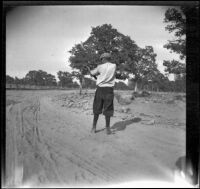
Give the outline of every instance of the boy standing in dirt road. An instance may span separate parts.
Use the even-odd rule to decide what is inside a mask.
[[[93,124],[91,132],[96,134],[96,127],[99,116],[102,112],[105,117],[106,125],[106,132],[107,134],[111,134],[110,125],[110,117],[113,116],[114,110],[113,99],[114,101],[114,90],[115,80],[116,64],[110,62],[112,56],[108,53],[103,53],[100,57],[102,64],[98,65],[95,69],[90,71],[89,67],[88,69],[89,71],[92,76],[97,76],[97,80],[96,82],[97,88],[95,94],[93,105],[93,114],[94,112]]]

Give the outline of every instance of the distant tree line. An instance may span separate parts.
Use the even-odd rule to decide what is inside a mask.
[[[39,71],[33,70],[31,71],[29,71],[23,78],[13,77],[6,75],[6,84],[13,84],[16,86],[30,85],[33,86],[51,86],[67,88],[79,88],[79,84],[73,79],[77,77],[74,74],[74,72],[71,73],[66,71],[67,72],[59,71],[57,73],[58,80],[57,82],[55,76],[46,72],[42,70],[37,70]],[[84,81],[83,86],[85,88],[92,89],[96,87],[96,81],[95,81],[90,78],[84,77]]]
[[[60,71],[58,73],[57,71],[58,81],[56,81],[55,76],[44,71],[40,70],[37,71],[35,70],[31,71],[30,71],[22,78],[14,77],[14,78],[8,75],[6,75],[6,84],[15,84],[15,86],[21,86],[25,85],[36,86],[47,86],[51,87],[72,88],[79,88],[80,86],[76,81],[72,81],[76,78],[73,73],[65,72]],[[157,91],[170,92],[168,91],[177,92],[185,92],[185,81],[181,78],[183,77],[177,77],[175,81],[170,81],[167,77],[160,73],[159,75],[160,76],[153,80],[142,80],[138,81],[137,86],[139,90]],[[127,85],[121,80],[117,81],[114,88],[117,90],[132,90],[134,89],[136,84],[135,81],[130,79]],[[96,81],[90,78],[84,76],[83,81],[84,79],[83,86],[81,86],[85,89],[95,89],[96,87]]]
[[[74,82],[72,77],[70,73],[69,72],[65,72],[59,71],[57,74],[59,80],[57,83],[55,76],[46,72],[42,70],[37,70],[39,71],[33,70],[31,71],[30,71],[22,78],[14,77],[14,78],[8,75],[6,75],[6,82],[7,84],[24,85],[44,86],[56,86],[72,88],[78,88],[79,86],[77,82]]]
[[[186,92],[186,84],[182,79],[178,80],[178,79],[174,81],[171,81],[166,77],[163,81],[155,82],[150,81],[147,83],[140,81],[142,82],[137,83],[137,86],[138,90],[154,91],[159,92]],[[115,87],[116,90],[133,90],[135,87],[136,83],[133,81],[128,82],[127,86],[124,82],[120,81],[118,82],[116,82]]]

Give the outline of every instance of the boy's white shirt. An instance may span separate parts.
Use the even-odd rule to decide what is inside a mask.
[[[91,70],[91,74],[93,75],[97,75],[97,79],[96,84],[97,86],[102,87],[114,87],[115,83],[115,76],[116,68],[116,64],[115,64],[108,62],[97,66],[94,70]],[[100,74],[98,75],[96,74]]]

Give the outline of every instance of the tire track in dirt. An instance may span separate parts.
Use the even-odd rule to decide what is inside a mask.
[[[54,152],[54,153],[58,154],[63,157],[70,161],[72,163],[76,165],[82,169],[87,171],[97,178],[95,179],[100,179],[103,181],[110,181],[114,179],[114,177],[109,173],[111,172],[107,170],[109,169],[103,166],[105,165],[101,164],[98,164],[98,159],[95,158],[95,160],[91,158],[89,154],[87,154],[87,156],[82,153],[78,152],[79,150],[74,144],[73,148],[70,144],[71,143],[66,144],[67,148],[63,148],[63,150],[56,150],[55,143],[53,144],[51,144],[51,148]]]
[[[23,155],[21,147],[22,143],[21,141],[21,137],[18,137],[18,133],[20,133],[20,128],[17,127],[16,122],[17,115],[17,111],[18,103],[17,105],[11,104],[11,105],[7,107],[6,112],[6,184],[9,186],[13,186],[21,184],[23,176]]]
[[[119,163],[128,157],[127,151],[131,150],[134,147],[129,144],[129,146],[126,142],[126,147],[130,150],[124,149],[123,145],[118,145],[120,144],[110,140],[108,136],[106,136],[102,138],[102,136],[98,137],[98,135],[94,136],[92,136],[88,135],[88,131],[84,129],[84,122],[82,122],[82,126],[80,128],[77,120],[73,120],[73,126],[75,131],[78,130],[78,135],[72,137],[68,134],[64,142],[70,152],[71,152],[70,155],[75,154],[77,155],[73,159],[77,160],[76,162],[76,163],[81,162],[84,157],[84,153],[77,153],[81,151],[80,147],[79,147],[72,142],[72,141],[81,140],[81,143],[89,144],[89,143],[94,145],[92,146],[98,146],[102,144],[106,144],[103,149],[109,148],[110,149],[114,149],[111,151],[116,154],[121,156],[121,160],[118,160]],[[115,165],[118,161],[114,161],[113,165],[110,165],[106,167],[106,165],[101,162],[103,159],[96,156],[95,159],[96,160],[92,159],[91,154],[87,154],[86,156],[88,161],[89,160],[93,167],[94,169],[95,165],[94,164],[98,165],[101,169],[103,168],[106,175],[111,175],[110,179],[108,180],[117,180],[121,175],[121,171],[120,173],[119,165],[116,169]],[[54,110],[50,108],[52,108],[51,103],[52,103],[50,99],[45,99],[45,101],[48,107],[47,109],[52,111],[53,112]],[[141,159],[145,154],[142,153],[138,154],[136,159]],[[81,157],[81,161],[77,159],[77,156]],[[64,149],[60,150],[63,154]],[[84,165],[84,161],[80,164]],[[98,172],[98,169],[94,171]],[[53,145],[54,144],[50,145],[53,146]],[[154,163],[156,163],[155,160]],[[129,154],[130,156],[130,151]]]
[[[18,134],[14,133],[13,135],[20,138],[21,147],[23,155],[23,172],[24,172],[22,180],[24,181],[28,181],[28,178],[32,176],[30,169],[37,161],[37,167],[41,165],[40,172],[45,171],[45,175],[41,175],[47,180],[46,182],[53,181],[49,179],[55,180],[52,182],[63,184],[61,177],[58,170],[58,163],[54,157],[54,155],[59,154],[59,151],[54,150],[52,147],[53,146],[42,134],[41,130],[43,126],[40,125],[40,117],[39,119],[40,111],[40,104],[39,99],[33,99],[32,102],[15,105],[13,113],[9,108],[10,114],[6,116],[10,118],[12,117],[13,123],[18,130]],[[101,165],[96,164],[96,162],[87,156],[85,159],[82,154],[80,154],[74,145],[69,148],[70,144],[68,144],[64,154],[65,158],[68,161],[77,166],[82,170],[81,176],[83,180],[91,180],[84,176],[83,172],[87,172],[95,178],[95,180],[104,181],[106,182],[111,180],[113,178],[106,168]],[[36,177],[37,183],[40,182],[40,173]],[[86,134],[85,133],[82,129],[82,134]],[[74,140],[72,137],[70,140]],[[30,161],[36,161],[32,163]],[[76,176],[75,176],[77,181],[77,174]],[[14,141],[11,143],[15,143]]]
[[[115,167],[115,166],[117,162],[121,164],[124,161],[130,160],[129,156],[134,154],[134,158],[130,161],[133,161],[133,165],[141,162],[141,158],[143,162],[143,167],[147,166],[152,167],[158,163],[156,158],[152,154],[148,154],[148,151],[145,152],[141,151],[139,147],[135,146],[134,147],[132,142],[135,140],[131,140],[129,139],[131,138],[127,137],[124,144],[116,141],[114,137],[113,139],[115,140],[110,139],[111,136],[104,136],[100,134],[100,133],[94,136],[93,135],[91,136],[87,134],[88,131],[84,129],[85,126],[83,121],[81,127],[80,125],[80,128],[78,123],[80,122],[75,119],[73,121],[73,127],[75,128],[69,128],[76,132],[78,129],[78,135],[73,135],[73,138],[69,135],[66,136],[65,142],[68,149],[69,150],[71,145],[71,152],[75,151],[77,154],[77,152],[81,152],[81,149],[74,144],[74,146],[72,141],[79,140],[81,140],[81,143],[86,144],[92,143],[97,146],[103,144],[107,144],[103,147],[104,149],[109,148],[112,152],[121,158],[118,160],[114,160],[114,162],[106,167],[106,165],[102,163],[103,159],[96,157],[95,158],[95,163],[97,164],[104,169],[113,177],[112,179],[116,181],[117,179],[118,178],[122,175],[120,166]],[[52,111],[53,114],[54,110],[53,108],[52,110],[53,105],[52,104],[51,99],[45,99],[48,109]],[[139,133],[144,130],[137,127],[136,132]],[[157,167],[157,172],[160,172],[162,175],[162,168]],[[90,160],[90,155],[87,154],[87,159],[92,162],[92,157]],[[123,169],[124,173],[129,172],[131,172],[126,170],[126,165]],[[85,154],[80,154],[81,158],[83,158]],[[66,109],[69,110],[65,112],[65,114],[69,113],[70,109]],[[144,136],[148,138],[148,135],[144,134],[146,135]],[[64,117],[64,114],[59,116]],[[72,116],[72,114],[71,114],[67,116]],[[81,117],[77,118],[81,120]],[[123,148],[125,144],[126,148]]]
[[[78,151],[81,151],[79,146],[73,144],[73,141],[80,139],[81,136],[87,134],[87,132],[86,130],[80,128],[84,128],[84,125],[83,125],[79,128],[77,128],[76,121],[73,121],[74,125],[73,126],[75,130],[78,130],[78,135],[76,135],[76,138],[72,137],[69,134],[67,137],[65,141],[65,146],[67,146],[67,150],[65,149],[56,151],[57,147],[54,148],[54,152],[61,155],[61,156],[65,156],[68,160],[74,164],[78,165],[78,167],[80,167],[85,170],[86,170],[95,176],[101,178],[103,182],[104,181],[109,181],[115,178],[112,177],[113,171],[112,169],[112,174],[110,174],[109,168],[104,167],[103,164],[98,163],[98,159],[92,159],[89,154],[86,154],[86,158],[84,158],[84,154],[82,154]],[[48,109],[49,112],[53,111],[50,107],[51,102],[50,99],[43,99],[46,105],[47,105],[45,111]],[[53,143],[50,145],[51,149],[52,149],[56,142],[54,140]],[[63,152],[61,153],[60,151],[61,151]]]
[[[24,117],[22,124],[22,126],[24,129],[26,140],[29,144],[29,146],[33,152],[32,152],[34,156],[38,160],[39,160],[41,166],[45,173],[45,175],[50,182],[57,182],[62,183],[61,179],[54,161],[48,149],[48,147],[43,141],[43,137],[41,134],[40,130],[41,126],[40,125],[39,120],[40,102],[38,98],[33,100],[31,104],[26,108],[22,109],[21,113]]]
[[[18,177],[15,173],[19,167],[15,165],[17,160],[21,162],[20,169],[22,169],[20,177],[17,182],[14,178],[8,185],[18,185],[23,182],[25,178],[31,177],[32,175],[31,171],[27,169],[33,169],[29,164],[31,164],[30,160],[33,160],[32,164],[34,165],[41,166],[40,170],[45,171],[45,175],[42,176],[45,177],[50,181],[48,178],[53,179],[53,181],[62,183],[59,178],[55,164],[52,159],[46,146],[43,142],[39,127],[40,127],[38,119],[39,115],[40,106],[39,99],[32,99],[31,104],[26,102],[21,104],[18,104],[8,108],[7,115],[7,128],[12,131],[7,138],[14,140],[7,142],[9,148],[14,145],[13,150],[14,148],[14,154],[11,152],[9,152],[8,157],[11,157],[9,162],[11,163],[13,162],[12,157],[15,158],[15,163],[13,168],[14,172],[12,174],[8,169],[9,177]],[[23,155],[19,157],[18,153]],[[37,160],[33,157],[37,156]],[[35,177],[39,177],[39,175]],[[36,161],[39,160],[40,162]],[[38,180],[38,178],[35,179]]]

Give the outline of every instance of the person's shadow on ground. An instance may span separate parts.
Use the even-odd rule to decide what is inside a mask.
[[[123,121],[116,122],[112,127],[111,125],[111,131],[112,133],[110,134],[115,134],[116,131],[120,131],[125,130],[127,126],[133,123],[136,123],[141,121],[141,118],[137,117],[135,117],[135,118]],[[104,127],[103,129],[97,130],[96,133],[100,132],[106,129]]]
[[[116,122],[111,128],[114,132],[116,131],[120,131],[125,130],[127,126],[133,123],[136,123],[141,121],[141,118],[137,117],[135,117],[135,118],[123,121]]]

